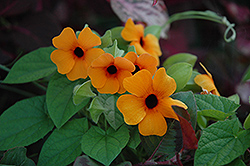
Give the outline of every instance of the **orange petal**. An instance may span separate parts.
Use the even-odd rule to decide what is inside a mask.
[[[53,44],[56,48],[64,50],[71,50],[75,49],[78,45],[77,40],[75,34],[75,33],[72,28],[68,27],[66,28],[64,28],[60,35],[53,38],[52,41]]]
[[[90,66],[93,61],[94,60],[96,59],[101,55],[105,53],[102,49],[98,48],[92,48],[90,49],[86,51],[85,51],[84,55],[84,59],[88,66]]]
[[[144,53],[148,53],[141,45],[138,41],[134,41],[129,44],[135,46],[136,51],[138,55],[140,55]]]
[[[103,53],[105,54],[100,55],[97,59],[92,62],[91,66],[96,68],[101,67],[106,67],[113,63],[114,62],[114,58],[111,54],[107,53]]]
[[[131,72],[126,70],[120,70],[118,74],[117,73],[117,78],[119,82],[120,86],[118,93],[122,94],[122,93],[126,92],[126,90],[123,85],[123,80],[127,77],[128,77],[132,76]]]
[[[141,69],[148,69],[146,70],[150,71],[150,72],[153,76],[154,74],[157,69],[157,64],[158,64],[156,59],[152,56],[146,53],[142,54],[141,54],[137,60],[137,64],[139,65]]]
[[[125,78],[123,82],[123,85],[126,90],[131,93],[137,96],[138,97],[145,97],[153,91],[152,86],[153,82],[152,80],[152,76],[150,72],[144,69],[139,71],[134,75],[130,77]]]
[[[114,77],[111,77],[107,78],[105,85],[101,88],[97,88],[97,90],[101,93],[106,93],[113,94],[117,92],[118,92],[119,88],[119,83],[118,79],[117,79]]]
[[[194,82],[201,87],[209,92],[217,88],[215,86],[214,83],[214,82],[212,78],[205,74],[200,74],[202,75],[198,75],[194,78]]]
[[[176,84],[174,79],[166,74],[165,68],[162,67],[156,71],[153,81],[153,88],[159,98],[163,98],[167,96],[169,96],[175,92],[176,88]]]
[[[161,112],[162,115],[167,118],[171,118],[175,119],[179,121],[179,119],[177,115],[173,109],[172,106],[177,106],[181,107],[185,109],[187,109],[187,106],[182,102],[178,100],[173,99],[169,97],[166,97],[164,98],[160,100],[159,99],[159,103],[156,108],[159,112]]]
[[[134,64],[130,61],[126,59],[123,57],[116,57],[114,60],[114,65],[118,67],[119,69],[123,70],[127,70],[131,72],[132,72],[136,69],[135,68]]]
[[[143,41],[144,41],[144,43],[143,48],[152,55],[154,55],[161,56],[162,54],[159,43],[159,41],[155,36],[151,34],[147,34]]]
[[[121,96],[120,96],[117,101],[117,106],[121,113],[123,114],[125,123],[126,123],[129,125],[135,125],[142,121],[142,119],[146,116],[144,100],[133,95],[126,94]]]
[[[52,62],[56,64],[57,68],[59,73],[64,74],[69,73],[72,69],[75,64],[74,55],[73,56],[72,51],[65,51],[61,50],[57,49],[59,50],[55,50],[52,52],[50,57],[51,57]]]
[[[207,74],[211,79],[212,77],[212,76],[201,62],[198,64],[200,64]]]
[[[107,79],[106,72],[105,68],[94,68],[90,66],[88,70],[88,74],[91,80],[92,85],[96,88],[102,88],[105,84]]]
[[[125,58],[132,62],[134,65],[137,60],[137,54],[133,52],[129,52],[123,57]]]
[[[167,129],[167,124],[165,119],[161,113],[156,111],[151,110],[148,110],[146,115],[144,119],[140,122],[138,126],[139,130],[140,133],[144,136],[155,135],[162,136],[166,133]]]
[[[142,25],[138,26],[135,26],[135,25],[131,18],[129,18],[126,23],[124,28],[121,33],[121,37],[122,36],[124,40],[129,41],[140,41],[140,38],[143,37],[144,33],[144,29]]]
[[[76,58],[75,60],[75,64],[71,71],[70,72],[66,74],[68,79],[71,81],[77,80],[77,79],[81,78],[85,79],[87,76],[87,71],[88,67],[85,61],[81,58]]]
[[[100,37],[99,37],[95,34],[93,33],[89,27],[87,27],[83,29],[80,33],[78,37],[78,42],[82,47],[85,50],[87,50],[95,46],[97,46],[101,44],[101,40]]]

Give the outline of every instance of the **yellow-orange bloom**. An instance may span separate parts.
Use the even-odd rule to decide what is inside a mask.
[[[154,74],[157,69],[157,61],[154,57],[147,53],[144,53],[142,54],[138,57],[136,53],[133,52],[129,52],[123,57],[131,61],[135,66],[135,71],[132,72],[132,74],[134,74],[143,69],[145,69],[149,71],[153,76]]]
[[[139,131],[143,136],[154,135],[163,136],[167,130],[167,125],[166,121],[164,117],[168,118],[172,118],[179,121],[179,119],[171,106],[178,106],[187,109],[187,107],[185,104],[178,100],[173,99],[169,97],[176,89],[176,84],[174,79],[167,75],[164,68],[159,68],[161,69],[157,70],[153,80],[151,73],[146,69],[141,70],[131,77],[125,78],[123,84],[126,90],[131,93],[120,96],[117,101],[117,106],[121,113],[123,114],[125,123],[129,125],[138,125]]]
[[[198,75],[194,78],[194,82],[202,88],[203,90],[202,94],[208,94],[210,93],[215,95],[220,96],[220,95],[214,83],[212,76],[204,66],[200,63],[200,64],[205,71],[207,73],[205,74]]]
[[[118,57],[114,58],[111,54],[107,53],[106,53],[96,58],[98,59],[94,60],[88,70],[88,74],[91,80],[93,86],[101,93],[108,93],[113,94],[117,92],[120,93],[124,93],[126,90],[124,88],[122,83],[124,78],[132,76],[131,72],[135,71],[135,67],[132,62],[122,57]]]
[[[105,52],[102,49],[98,48],[92,48],[101,44],[101,41],[99,37],[92,32],[90,28],[87,27],[82,30],[77,38],[72,28],[68,27],[64,29],[63,30],[60,35],[53,38],[52,40],[53,44],[57,49],[51,53],[51,60],[57,65],[57,69],[59,73],[64,74],[66,74],[67,78],[72,81],[77,80],[75,79],[84,78],[84,80],[87,76],[87,70],[90,65],[92,61]]]
[[[136,51],[138,55],[140,55],[144,53],[148,53],[156,58],[158,62],[158,66],[159,64],[159,56],[163,55],[162,54],[159,44],[159,39],[158,41],[157,37],[152,34],[146,34],[148,35],[144,36],[144,28],[142,24],[137,24],[135,25],[131,18],[129,18],[126,23],[124,28],[121,33],[121,37],[122,36],[124,40],[132,42],[129,44],[135,46]]]

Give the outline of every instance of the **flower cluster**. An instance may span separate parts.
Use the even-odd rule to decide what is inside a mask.
[[[165,118],[171,118],[180,121],[172,106],[178,106],[187,109],[187,106],[182,102],[169,97],[175,92],[177,87],[174,79],[167,75],[164,68],[156,69],[159,64],[159,57],[162,54],[160,48],[158,39],[152,34],[147,34],[144,37],[144,28],[142,24],[136,24],[129,18],[120,34],[124,40],[129,41],[129,45],[135,47],[135,52],[129,50],[125,55],[115,56],[99,47],[102,43],[101,38],[94,33],[89,27],[85,27],[77,36],[72,29],[68,27],[63,30],[59,36],[53,38],[53,44],[57,49],[51,53],[51,59],[57,66],[58,73],[66,74],[67,78],[72,81],[82,78],[83,79],[90,78],[92,85],[96,88],[99,93],[110,94],[122,94],[117,101],[117,107],[123,115],[125,123],[132,125],[138,125],[139,131],[143,136],[154,135],[163,136],[167,130],[167,124]],[[211,75],[201,63],[201,65],[207,74],[203,74],[197,75],[193,81],[203,89],[202,94],[206,94],[211,93],[219,96],[219,93],[215,86]],[[127,90],[130,94],[124,94]]]

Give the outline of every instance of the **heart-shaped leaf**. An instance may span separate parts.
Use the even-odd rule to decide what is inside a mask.
[[[46,113],[45,96],[39,96],[37,97],[29,98],[18,102],[5,111],[0,117],[0,150],[6,150],[18,146],[26,146],[31,144],[37,141],[45,136],[48,132],[52,130],[54,126],[53,123]]]
[[[89,156],[105,165],[110,165],[111,162],[118,156],[121,151],[127,144],[129,140],[129,130],[124,126],[126,125],[122,126],[116,131],[112,128],[110,128],[106,131],[105,131],[98,127],[94,126],[93,126],[83,135],[81,145],[83,152]]]

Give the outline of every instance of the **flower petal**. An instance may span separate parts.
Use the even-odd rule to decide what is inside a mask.
[[[194,78],[194,82],[198,85],[204,89],[205,89],[209,92],[217,88],[215,87],[214,82],[212,78],[205,74],[200,74],[202,75],[198,75]]]
[[[157,64],[158,64],[156,59],[152,56],[147,53],[143,53],[145,54],[141,54],[137,60],[137,64],[139,65],[141,69],[148,69],[146,70],[150,71],[150,72],[153,76],[154,74],[157,69]]]
[[[85,79],[87,76],[87,71],[88,67],[85,61],[81,58],[76,58],[75,60],[75,64],[71,71],[70,72],[66,74],[68,79],[71,81],[77,80],[77,79],[81,78]]]
[[[140,55],[144,53],[148,53],[141,45],[139,42],[140,41],[134,41],[130,43],[131,46],[132,44],[135,48],[138,55]]]
[[[72,28],[68,27],[66,28],[64,28],[60,35],[53,38],[52,41],[53,44],[56,48],[68,51],[69,50],[74,50],[78,45],[77,40],[75,34],[75,33]]]
[[[118,92],[119,88],[119,82],[117,78],[113,77],[108,77],[105,84],[102,88],[97,88],[97,90],[101,93],[106,93],[113,94],[117,92]]]
[[[125,58],[132,62],[134,65],[137,60],[137,54],[133,52],[129,52],[123,57]]]
[[[131,72],[132,72],[136,69],[135,68],[134,64],[130,61],[123,57],[116,57],[114,60],[114,65],[120,69],[118,70],[127,70]]]
[[[153,85],[152,77],[151,73],[148,71],[144,69],[139,71],[134,75],[130,77],[125,78],[123,82],[123,85],[126,90],[131,93],[137,96],[138,97],[145,97],[149,94],[153,92],[152,83]]]
[[[121,113],[123,114],[125,123],[126,123],[129,125],[135,125],[142,121],[142,119],[146,116],[145,107],[144,101],[143,98],[139,98],[133,95],[132,95],[127,94],[120,96],[117,101],[117,106]]]
[[[143,48],[152,55],[154,55],[161,56],[162,54],[159,43],[159,40],[155,36],[151,34],[147,34],[143,41],[144,41],[144,43]]]
[[[138,25],[136,26],[132,20],[133,19],[129,18],[126,23],[124,28],[121,33],[121,37],[122,36],[124,40],[129,41],[140,41],[140,38],[144,36],[144,27],[142,25]]]
[[[172,94],[173,94],[176,89],[176,84],[174,79],[166,74],[165,68],[161,67],[161,68],[157,70],[153,80],[153,88],[155,92],[156,90],[157,95],[159,98],[163,98]]]
[[[84,59],[88,66],[90,66],[93,61],[94,60],[96,59],[101,55],[105,53],[102,49],[98,48],[92,48],[90,49],[86,51],[85,51],[84,55]]]
[[[165,119],[161,113],[156,111],[151,110],[148,110],[146,115],[143,120],[139,123],[138,128],[139,128],[139,132],[144,136],[155,135],[162,136],[166,133],[167,129],[167,124]]]
[[[105,68],[94,68],[90,66],[88,70],[88,74],[91,80],[92,85],[96,88],[102,88],[105,84],[107,79],[106,72]]]
[[[126,90],[123,85],[123,80],[127,77],[128,77],[132,76],[131,72],[127,70],[119,70],[119,73],[117,74],[117,78],[119,82],[120,86],[118,93],[121,93],[119,94],[126,92]]]
[[[80,33],[78,37],[78,42],[82,47],[85,50],[87,50],[95,46],[97,46],[101,44],[101,40],[100,37],[99,37],[95,34],[93,33],[89,27],[87,27],[83,29]]]
[[[102,67],[106,67],[113,63],[114,63],[114,58],[111,54],[107,53],[103,53],[105,54],[100,55],[97,59],[92,62],[91,66],[95,68]]]
[[[169,97],[166,97],[164,98],[160,100],[159,99],[159,103],[156,108],[157,110],[157,111],[161,112],[162,115],[167,118],[172,118],[179,121],[179,119],[177,115],[173,109],[172,106],[177,106],[181,107],[185,109],[187,109],[187,106],[182,102],[178,100],[173,99]]]
[[[56,64],[57,68],[59,73],[64,74],[69,73],[72,69],[75,64],[74,56],[71,51],[67,51],[61,50],[57,49],[59,50],[54,50],[51,54],[50,59],[51,57],[52,62]]]

